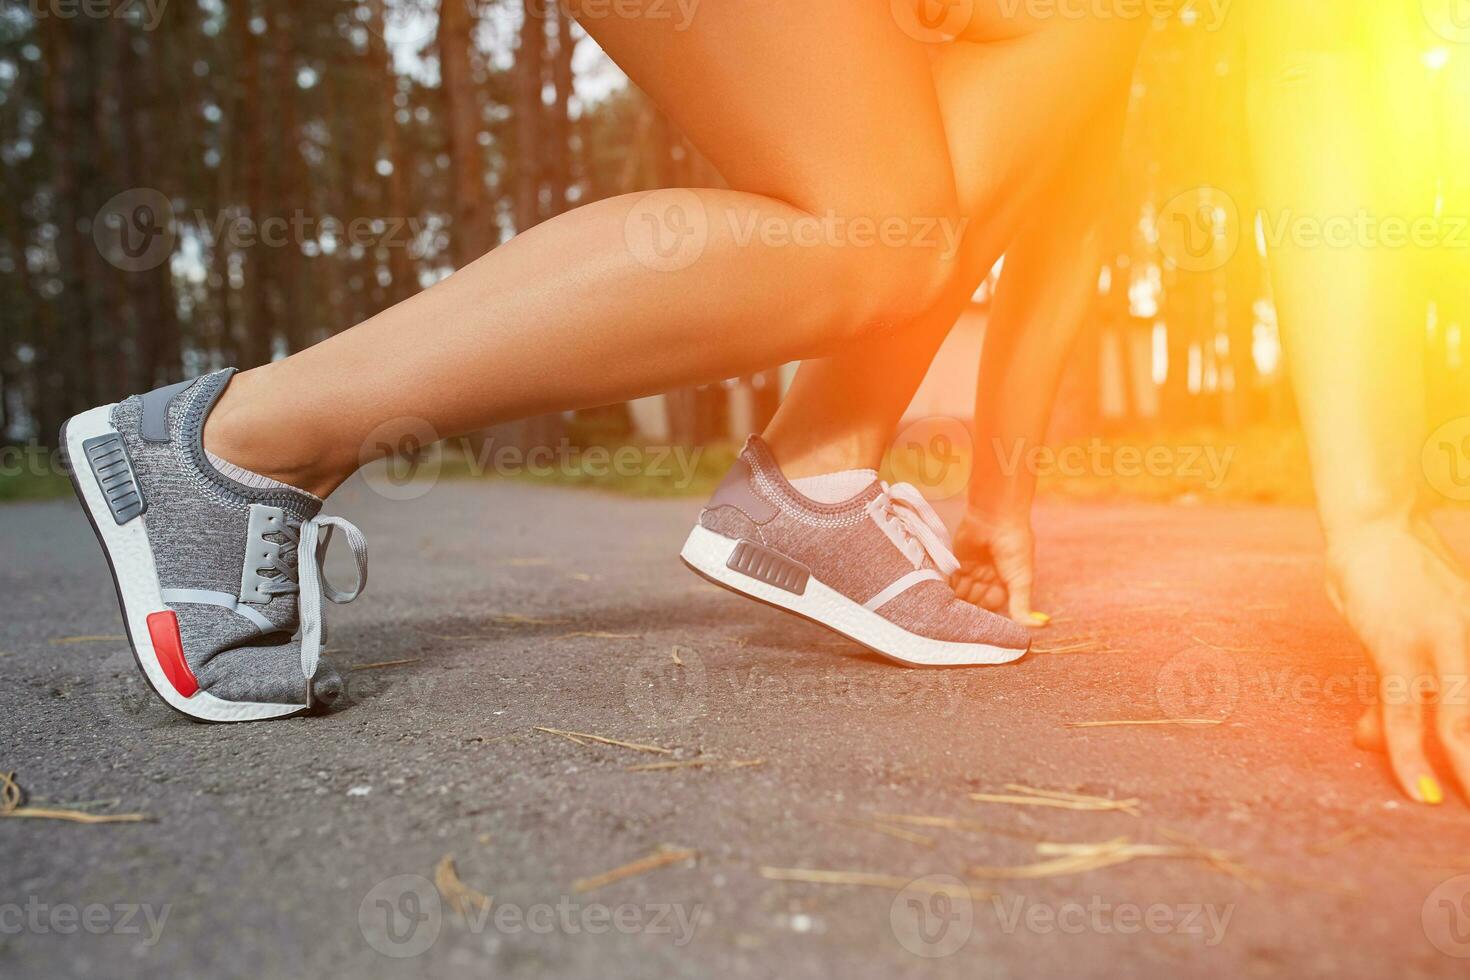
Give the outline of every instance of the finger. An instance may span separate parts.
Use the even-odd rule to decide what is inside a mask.
[[[974,604],[978,604],[980,587],[977,581],[966,572],[962,571],[953,576],[950,583],[952,590],[958,599]]]
[[[1009,583],[1009,614],[1012,619],[1024,625],[1031,626],[1044,625],[1036,619],[1031,608],[1031,587],[1028,581],[1018,583]]]
[[[950,584],[955,596],[965,602],[993,611],[997,608],[993,594],[995,586],[966,571],[962,571],[952,578]]]
[[[1380,711],[1390,763],[1398,783],[1413,800],[1429,804],[1440,804],[1443,799],[1443,793],[1424,752],[1424,708],[1403,680],[1390,675],[1380,679]]]
[[[1470,799],[1470,705],[1462,698],[1456,698],[1449,701],[1441,701],[1437,709],[1436,726],[1437,736],[1450,761],[1462,794]]]
[[[1003,587],[997,584],[993,584],[983,587],[979,592],[979,598],[977,604],[993,612],[1003,612],[1005,608],[1006,593]]]
[[[1470,681],[1467,677],[1467,638],[1458,633],[1458,622],[1455,630],[1436,644],[1435,661],[1438,673],[1439,695],[1436,711],[1436,735],[1449,760],[1462,793],[1470,799]]]
[[[1379,708],[1375,704],[1366,709],[1355,724],[1354,742],[1361,749],[1376,752],[1385,752],[1387,748]]]

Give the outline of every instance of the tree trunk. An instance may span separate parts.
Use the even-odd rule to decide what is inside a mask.
[[[573,93],[572,57],[575,49],[574,26],[563,1],[555,5],[555,33],[556,45],[551,60],[551,73],[554,89],[554,103],[550,111],[548,149],[548,181],[550,192],[549,215],[559,214],[568,209],[573,180],[572,165],[573,153],[572,122],[570,114],[570,99]]]
[[[515,95],[516,147],[515,218],[516,232],[523,232],[538,223],[543,217],[542,198],[542,159],[545,108],[543,104],[546,44],[546,12],[540,3],[524,3],[524,15],[515,62],[516,82]]]
[[[265,190],[262,169],[266,162],[261,81],[261,38],[250,28],[256,6],[248,0],[237,0],[231,13],[240,59],[237,96],[233,117],[236,121],[234,151],[243,171],[244,203],[255,233],[251,245],[240,250],[243,285],[239,345],[241,368],[255,367],[270,360],[274,327],[271,322],[270,301],[269,263],[264,261],[263,246],[259,239],[260,227],[266,216]]]
[[[452,179],[451,197],[453,210],[451,238],[451,252],[455,266],[461,268],[489,250],[498,238],[493,228],[492,213],[485,184],[485,157],[479,141],[483,125],[478,91],[473,75],[474,34],[478,15],[462,0],[443,0],[440,7],[437,47],[441,70],[441,94],[448,132]]]

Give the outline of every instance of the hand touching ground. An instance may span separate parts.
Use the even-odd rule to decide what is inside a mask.
[[[1014,620],[1028,626],[1043,626],[1049,617],[1030,609],[1034,562],[1034,538],[1028,519],[995,519],[971,509],[967,510],[955,537],[955,553],[961,564],[961,569],[952,579],[951,584],[958,597],[992,611],[1008,614]]]
[[[1451,552],[1428,523],[1385,520],[1365,524],[1334,537],[1327,548],[1329,595],[1367,648],[1378,677],[1378,702],[1368,708],[1357,725],[1357,742],[1363,747],[1387,752],[1396,780],[1412,799],[1436,805],[1444,800],[1440,782],[1429,762],[1425,746],[1431,727],[1445,752],[1461,790],[1470,796],[1470,584]]]

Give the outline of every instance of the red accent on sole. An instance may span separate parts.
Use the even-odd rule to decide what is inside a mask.
[[[155,612],[147,616],[147,624],[154,651],[165,675],[179,694],[186,698],[192,697],[200,688],[183,655],[181,637],[176,615],[173,611]]]

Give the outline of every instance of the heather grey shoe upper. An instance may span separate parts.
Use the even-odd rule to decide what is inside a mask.
[[[268,489],[245,485],[224,475],[210,461],[201,442],[204,420],[235,372],[228,369],[118,403],[110,419],[124,440],[146,504],[148,538],[164,600],[177,616],[184,656],[201,689],[225,700],[307,705],[310,696],[330,704],[341,690],[341,678],[330,664],[320,660],[322,598],[348,602],[360,592],[366,577],[366,551],[361,532],[343,520],[318,517],[323,501],[308,493],[281,485]],[[359,583],[351,593],[339,592],[324,584],[319,567],[332,527],[342,527],[359,565]]]
[[[729,538],[753,541],[805,566],[822,583],[912,633],[935,640],[985,644],[1022,650],[1029,645],[1029,633],[1015,622],[955,598],[947,579],[960,566],[949,548],[949,532],[918,491],[908,484],[889,485],[877,480],[852,499],[829,505],[802,496],[784,477],[764,442],[752,435],[733,468],[701,513],[701,526]]]

